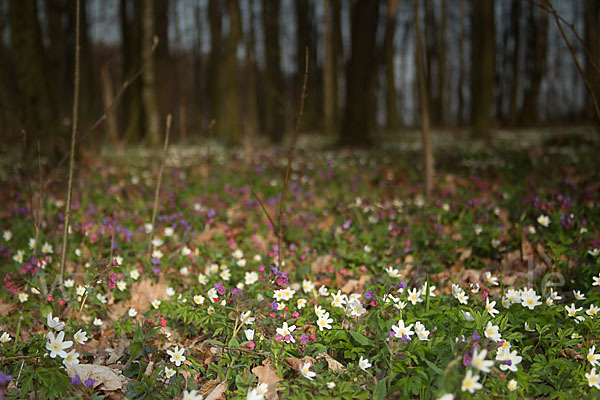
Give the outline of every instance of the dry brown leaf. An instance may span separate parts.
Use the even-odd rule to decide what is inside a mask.
[[[0,316],[4,317],[11,313],[16,307],[16,304],[12,303],[6,304],[8,303],[0,302]]]
[[[535,255],[533,247],[529,241],[525,240],[523,240],[521,244],[521,249],[523,257],[523,260],[526,260],[526,258]]]
[[[345,371],[345,367],[341,363],[330,356],[329,354],[325,353],[321,353],[317,355],[317,360],[324,359],[327,361],[329,370],[334,372],[339,371]]]
[[[466,249],[458,249],[459,254],[460,253],[459,259],[462,263],[463,262],[470,258],[472,254],[472,247],[470,247]]]
[[[200,395],[205,396],[218,386],[219,382],[218,380],[208,380],[199,390]]]
[[[331,255],[321,255],[316,258],[311,264],[311,270],[314,274],[321,273],[327,273],[327,268],[331,265],[332,257]]]
[[[252,369],[252,373],[257,376],[259,382],[268,384],[268,390],[265,396],[268,400],[278,400],[279,398],[277,384],[283,379],[277,375],[277,370],[273,367],[268,359],[263,361],[263,366],[257,366]]]
[[[573,359],[577,361],[581,361],[584,359],[583,355],[575,350],[568,348],[564,349],[559,352],[559,355],[565,358],[568,358]]]
[[[216,386],[205,399],[206,400],[218,400],[222,399],[225,392],[227,388],[227,381],[223,381]]]
[[[156,299],[161,300],[168,300],[168,296],[166,293],[166,286],[162,283],[155,283],[150,279],[146,279],[135,283],[131,287],[131,292],[132,296],[130,300],[116,304],[112,309],[110,315],[111,319],[118,320],[129,308],[133,308],[137,310],[143,310],[147,309],[151,302]]]
[[[109,367],[92,364],[77,364],[67,366],[67,373],[71,379],[78,374],[82,382],[90,378],[95,380],[94,387],[106,391],[120,390],[122,387],[122,382],[118,375]]]
[[[317,361],[313,358],[309,356],[304,356],[303,358],[287,357],[285,360],[291,365],[294,370],[299,371],[305,363],[310,362],[312,366]]]
[[[320,230],[327,231],[332,227],[335,221],[335,220],[334,216],[331,215],[317,225]]]

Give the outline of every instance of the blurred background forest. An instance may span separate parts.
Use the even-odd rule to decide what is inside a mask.
[[[249,138],[264,138],[276,143],[293,129],[298,109],[305,62],[305,48],[309,49],[309,80],[301,131],[328,134],[342,145],[370,145],[383,133],[420,125],[416,58],[415,1],[405,0],[82,0],[80,133],[86,131],[112,103],[127,79],[132,82],[105,121],[92,132],[91,143],[161,145],[166,114],[173,114],[172,142],[194,142],[210,136],[237,145]],[[599,26],[600,0],[553,0],[551,4],[582,38],[580,42],[571,29],[538,6],[550,7],[548,1],[506,0],[420,0],[418,4],[426,95],[432,127],[449,129],[460,128],[485,139],[493,128],[597,123],[594,105],[566,40],[595,92],[600,86],[600,76],[593,70],[600,54]],[[30,148],[38,139],[46,156],[64,154],[68,144],[73,89],[75,14],[75,0],[0,0],[0,130],[4,144],[21,143],[26,130]],[[152,60],[140,76],[132,80],[148,59]],[[160,40],[153,54],[154,35]]]

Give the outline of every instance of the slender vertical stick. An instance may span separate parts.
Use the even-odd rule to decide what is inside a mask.
[[[291,166],[294,154],[295,147],[303,114],[304,104],[307,88],[309,58],[308,47],[305,48],[305,67],[304,78],[300,102],[300,107],[297,120],[294,134],[289,153],[287,166],[281,194],[278,227],[279,232],[278,237],[278,263],[280,269],[282,265],[282,245],[283,231],[284,211],[285,201]]]
[[[423,150],[425,169],[424,167],[425,180],[426,196],[430,197],[433,186],[434,164],[433,153],[430,136],[430,125],[428,104],[427,100],[423,64],[423,60],[421,40],[421,33],[419,25],[419,0],[414,0],[414,12],[415,30],[417,69],[419,96],[421,112],[421,123]]]
[[[162,180],[163,171],[167,153],[171,123],[172,116],[168,113],[166,121],[166,132],[164,144],[163,151],[160,164],[155,195],[151,222],[152,228],[150,232],[148,244],[148,253],[150,249],[153,234],[157,211],[160,191]]]
[[[67,241],[70,222],[70,217],[72,194],[72,188],[74,168],[75,158],[75,148],[78,118],[79,89],[80,79],[79,73],[80,69],[80,0],[76,0],[76,21],[75,44],[75,60],[74,83],[74,92],[72,116],[72,127],[71,138],[70,159],[67,197],[65,215],[65,220],[63,230],[59,281],[63,283],[67,251]]]

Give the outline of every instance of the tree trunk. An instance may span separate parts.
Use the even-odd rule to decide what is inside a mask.
[[[66,148],[66,136],[59,134],[60,130],[58,124],[55,103],[51,98],[45,66],[45,59],[36,0],[10,0],[9,5],[9,22],[12,57],[16,73],[20,102],[19,110],[21,126],[27,133],[26,154],[31,157],[37,154],[37,141],[45,155],[52,162],[60,157]]]
[[[460,35],[458,44],[459,48],[459,53],[458,57],[459,61],[459,72],[457,94],[458,99],[457,114],[457,125],[461,127],[464,123],[465,112],[464,111],[464,95],[463,88],[464,90],[466,72],[465,71],[465,59],[466,57],[464,48],[464,44],[466,40],[466,0],[459,0],[460,20]]]
[[[471,118],[473,133],[477,137],[489,140],[489,133],[491,122],[491,111],[493,100],[495,65],[494,0],[472,0],[471,49]]]
[[[241,134],[240,107],[238,86],[237,55],[238,42],[241,36],[241,21],[238,0],[227,0],[226,4],[229,18],[229,31],[227,35],[226,46],[226,51],[223,55],[222,60],[222,72],[220,75],[218,99],[219,105],[217,110],[215,130],[218,137],[225,139],[230,144],[240,144]]]
[[[324,105],[323,109],[324,121],[324,130],[325,134],[330,135],[337,131],[337,56],[335,48],[335,40],[333,26],[333,6],[331,0],[323,0],[324,51],[323,66],[323,89]]]
[[[211,46],[207,86],[210,99],[209,116],[209,120],[214,119],[219,114],[218,107],[219,106],[218,101],[219,94],[218,92],[221,58],[222,28],[222,12],[219,0],[209,0],[208,9],[211,37]],[[220,120],[215,123],[220,123]]]
[[[73,46],[67,46],[67,39],[66,28],[64,22],[64,18],[67,13],[67,9],[63,0],[49,0],[45,3],[46,19],[47,23],[46,28],[48,41],[47,64],[47,75],[49,79],[48,85],[53,97],[59,100],[56,106],[60,116],[65,116],[70,113],[71,107],[70,96],[64,96],[65,93],[72,93],[72,88],[70,91],[71,80],[67,79],[68,76],[73,76],[73,74],[67,75],[73,64],[67,65],[67,52],[73,51]]]
[[[133,4],[125,0],[121,0],[120,7],[121,30],[122,38],[123,70],[125,79],[131,78],[141,64],[141,49],[140,51],[142,33],[141,28],[141,9],[142,5],[140,0],[134,0]],[[134,81],[124,95],[123,103],[125,105],[122,117],[124,124],[125,140],[130,143],[138,143],[144,127],[141,94],[142,83],[139,79]]]
[[[399,124],[398,119],[398,113],[397,94],[395,82],[395,67],[394,63],[395,55],[395,40],[396,24],[398,4],[398,0],[388,0],[387,7],[386,23],[383,43],[382,48],[382,58],[384,59],[386,75],[385,76],[385,84],[384,88],[386,107],[386,127],[393,130],[398,128]]]
[[[258,132],[259,126],[259,119],[257,87],[257,68],[255,56],[255,36],[256,38],[254,22],[255,21],[254,6],[254,0],[248,0],[249,18],[249,24],[245,41],[246,57],[246,68],[248,72],[248,84],[246,96],[246,101],[247,107],[246,114],[246,124],[247,124],[245,132],[248,136],[252,137]]]
[[[142,73],[142,101],[144,112],[146,135],[147,143],[154,148],[158,148],[161,144],[161,134],[160,113],[158,105],[158,94],[157,92],[155,62],[151,60],[148,66]],[[150,59],[152,52],[153,42],[155,34],[154,19],[154,6],[152,2],[143,2],[142,26],[143,32],[141,47],[142,60],[146,60]]]
[[[154,14],[154,34],[158,37],[159,42],[154,55],[154,62],[156,85],[157,90],[160,95],[158,97],[158,103],[159,115],[166,115],[169,113],[174,113],[175,106],[177,102],[175,80],[178,76],[175,69],[177,67],[171,63],[168,35],[170,22],[169,17],[169,0],[153,0]],[[177,2],[173,3],[177,6]]]
[[[432,147],[430,137],[430,126],[428,105],[424,74],[424,68],[423,64],[421,36],[419,18],[419,0],[414,0],[415,41],[417,73],[419,93],[419,100],[421,115],[421,125],[424,162],[425,193],[428,198],[431,196],[433,186],[434,166],[434,161]]]
[[[538,101],[540,88],[546,63],[548,20],[548,13],[539,9],[531,4],[529,27],[529,40],[530,46],[527,47],[535,50],[533,56],[528,58],[528,66],[529,85],[526,89],[524,95],[524,102],[521,117],[521,123],[524,125],[532,125],[537,123],[539,119]]]
[[[446,42],[447,10],[447,0],[440,0],[441,2],[440,9],[441,7],[440,25],[438,37],[438,49],[437,53],[438,57],[437,64],[437,82],[438,86],[437,91],[437,122],[439,125],[443,125],[445,121],[445,98],[444,94],[445,90],[445,79],[446,57],[446,48],[447,44]]]
[[[313,12],[313,2],[309,0],[295,0],[296,28],[297,35],[296,46],[296,72],[294,81],[295,87],[295,98],[299,98],[301,94],[305,67],[305,50],[308,46],[309,56],[309,71],[313,71],[312,72],[307,83],[307,93],[311,93],[305,100],[304,110],[302,124],[305,130],[310,130],[315,128],[318,120],[318,103],[319,97],[316,83],[318,80],[316,58],[317,45]]]
[[[600,98],[600,74],[593,68],[592,61],[597,67],[600,63],[600,1],[596,0],[585,0],[585,35],[584,39],[586,47],[592,60],[586,56],[585,69],[585,73],[591,85],[593,91],[597,99]],[[596,114],[594,104],[591,95],[586,91],[585,113],[587,118],[596,122],[600,123]]]
[[[372,131],[377,103],[375,89],[375,85],[378,65],[372,61],[376,58],[376,36],[379,17],[379,3],[371,0],[358,0],[352,3],[351,14],[351,54],[346,66],[346,98],[342,130],[340,134],[340,144],[350,146],[367,146],[372,144]]]
[[[508,121],[511,126],[515,126],[517,124],[518,110],[518,99],[519,81],[520,75],[519,71],[520,43],[520,32],[521,0],[512,0],[511,9],[511,30],[513,39],[512,58],[512,71],[510,85],[508,117]]]
[[[265,58],[265,83],[266,87],[265,100],[265,127],[266,133],[272,142],[279,143],[283,139],[284,127],[285,126],[283,96],[283,78],[280,63],[281,53],[279,40],[280,36],[279,20],[280,8],[280,0],[263,0],[262,4]]]

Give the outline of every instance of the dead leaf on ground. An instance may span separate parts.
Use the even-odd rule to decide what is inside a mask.
[[[286,357],[286,361],[291,365],[294,370],[299,371],[305,363],[310,362],[312,366],[313,365],[317,362],[316,361],[313,357],[307,356],[302,357],[304,358],[298,359],[300,358],[290,357]]]
[[[345,371],[345,367],[341,363],[330,356],[329,354],[325,353],[321,353],[317,355],[317,360],[324,359],[327,361],[329,370],[334,372],[339,371]]]
[[[220,383],[205,397],[205,400],[219,400],[224,398],[223,396],[227,388],[227,381],[224,381]]]
[[[257,366],[252,369],[252,373],[257,376],[259,382],[268,384],[268,390],[265,396],[268,400],[278,400],[279,398],[277,384],[283,379],[277,375],[277,370],[273,367],[268,359],[263,361],[263,366]]]
[[[163,301],[169,298],[166,292],[166,286],[162,283],[155,283],[150,279],[146,279],[134,283],[131,287],[131,292],[132,296],[130,300],[116,304],[113,308],[110,314],[111,319],[118,320],[129,308],[133,308],[137,310],[145,310],[153,300],[157,299]]]
[[[219,384],[220,382],[217,380],[208,380],[199,390],[200,395],[204,397],[208,395],[208,393],[212,392]]]
[[[316,258],[311,264],[311,269],[314,274],[323,273],[328,273],[327,268],[331,265],[332,257],[331,255],[321,255]]]
[[[463,262],[470,258],[472,254],[472,249],[470,246],[469,248],[463,249],[459,249],[456,251],[460,254],[459,259],[462,263]]]
[[[111,368],[99,365],[91,364],[77,364],[73,365],[67,366],[67,373],[71,379],[78,374],[82,382],[90,378],[95,380],[94,387],[106,391],[120,390],[122,387],[122,383],[120,377]]]
[[[8,303],[0,302],[0,316],[4,317],[11,313],[16,307],[16,304],[12,303]]]
[[[559,352],[559,355],[565,358],[568,358],[573,359],[577,361],[581,361],[584,359],[583,355],[575,350],[568,348],[564,349]]]

